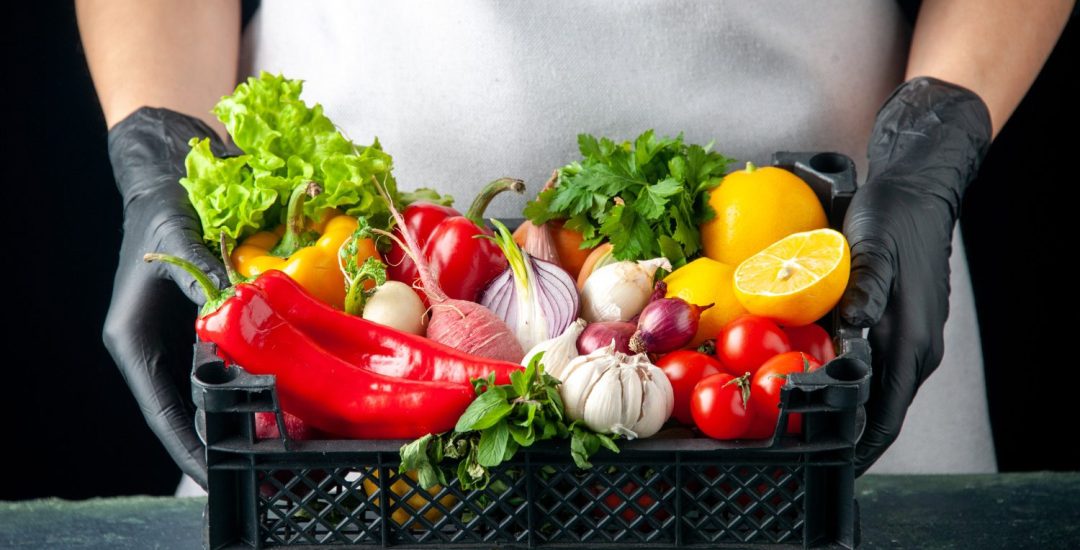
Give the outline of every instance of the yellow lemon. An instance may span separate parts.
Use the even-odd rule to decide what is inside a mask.
[[[787,236],[747,259],[736,268],[734,276],[734,292],[741,304],[751,313],[772,318],[787,326],[802,326],[813,322],[825,315],[837,304],[847,285],[850,273],[850,250],[845,237],[833,229],[820,229]]]
[[[666,298],[677,297],[699,306],[714,305],[702,313],[696,335],[688,346],[696,347],[706,340],[716,337],[722,327],[737,316],[747,312],[734,295],[733,282],[734,267],[708,258],[699,258],[677,269],[663,280],[667,285]]]
[[[400,502],[390,515],[394,522],[401,526],[409,525],[413,529],[419,529],[423,526],[414,520],[417,511],[433,500],[435,495],[442,489],[442,485],[438,485],[426,491],[418,489],[405,500],[409,508],[401,507]],[[362,483],[366,494],[370,497],[378,494],[379,488],[377,481],[379,476],[377,468],[370,471],[372,477],[365,477]],[[399,477],[390,485],[389,490],[397,496],[399,500],[414,489],[400,477]],[[426,520],[434,523],[443,517],[443,513],[437,508],[430,508],[423,515]],[[459,500],[451,494],[447,494],[438,501],[445,508],[450,510]],[[409,470],[405,475],[419,486],[417,473]],[[377,497],[373,499],[374,506],[380,506],[380,501]]]
[[[820,202],[810,186],[793,173],[778,167],[756,167],[748,162],[747,169],[733,172],[725,176],[720,185],[710,193],[709,203],[716,213],[716,217],[701,226],[703,248],[707,257],[734,266],[773,243],[793,233],[828,227],[828,220]]]

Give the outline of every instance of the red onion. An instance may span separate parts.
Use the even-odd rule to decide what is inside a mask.
[[[651,302],[642,310],[637,322],[637,329],[629,341],[629,349],[636,353],[664,353],[681,348],[691,341],[697,331],[701,313],[713,305],[700,307],[678,298],[662,298]]]
[[[655,284],[654,289],[648,300],[647,305],[662,299],[665,297],[667,290],[667,284],[663,281],[657,281]],[[644,307],[643,310],[629,320],[636,325],[641,315],[644,310]]]
[[[613,339],[615,340],[615,350],[625,354],[631,354],[629,344],[631,337],[637,329],[635,323],[619,321],[591,322],[578,338],[577,343],[578,351],[582,356],[610,344]]]
[[[519,248],[514,242],[508,229],[496,220],[492,220],[499,230],[494,240],[506,256],[510,267],[491,282],[478,302],[492,311],[508,325],[524,349],[530,349],[539,343],[562,334],[570,324],[576,320],[579,307],[579,297],[574,281],[567,272],[555,264],[533,257]]]

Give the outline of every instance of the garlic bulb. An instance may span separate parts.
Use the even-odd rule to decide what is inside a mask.
[[[576,342],[586,325],[584,319],[578,319],[566,328],[561,335],[539,343],[529,350],[521,361],[521,365],[527,366],[534,356],[544,351],[542,362],[546,374],[561,380],[561,375],[567,364],[579,355]]]
[[[667,259],[662,257],[638,262],[622,261],[606,265],[592,273],[585,282],[581,292],[581,315],[587,322],[614,321],[628,321],[642,311],[648,302],[653,290],[655,272],[659,267],[671,272],[671,265]]]
[[[666,375],[643,354],[630,356],[616,351],[613,344],[571,360],[562,372],[560,391],[567,415],[574,420],[582,420],[590,429],[602,433],[623,435],[629,439],[649,437],[657,433],[672,414],[674,402],[673,389]]]

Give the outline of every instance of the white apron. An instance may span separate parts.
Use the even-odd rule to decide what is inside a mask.
[[[324,104],[327,114],[355,141],[368,144],[376,135],[394,158],[395,174],[402,189],[431,185],[454,196],[463,208],[483,184],[500,176],[523,177],[534,193],[554,168],[578,158],[575,135],[582,132],[628,139],[649,128],[668,135],[683,131],[690,142],[716,142],[716,149],[739,160],[766,163],[775,150],[832,150],[854,158],[860,175],[866,175],[866,144],[877,109],[902,79],[910,32],[893,2],[853,0],[826,2],[651,1],[647,0],[514,2],[476,1],[326,1],[318,3],[265,0],[244,36],[242,71],[249,75],[264,70],[306,80],[304,99]],[[900,438],[870,472],[996,472],[984,387],[980,341],[963,245],[957,232],[952,259],[952,289],[943,363],[917,395]],[[488,214],[519,218],[525,198],[498,197]]]

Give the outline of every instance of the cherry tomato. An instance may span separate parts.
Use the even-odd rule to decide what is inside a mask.
[[[830,361],[836,356],[832,340],[826,330],[816,323],[798,327],[783,327],[783,331],[787,334],[792,350],[805,352],[823,363]]]
[[[716,355],[732,375],[739,376],[747,372],[754,374],[763,363],[774,356],[792,350],[788,337],[776,322],[768,318],[751,315],[743,315],[733,320],[724,327],[718,336],[716,344]]]
[[[639,485],[629,480],[621,488],[621,493],[614,491],[610,492],[604,499],[605,511],[599,507],[594,509],[594,516],[600,519],[614,512],[630,496],[639,491]],[[638,507],[645,511],[649,511],[649,515],[658,522],[662,522],[670,517],[668,510],[661,506],[654,510],[649,510],[657,501],[648,491],[640,490],[641,494],[634,499]],[[634,508],[627,506],[620,514],[627,523],[633,522],[640,515]],[[671,487],[665,483],[660,483],[657,489],[661,495]],[[600,488],[595,487],[591,490],[595,495],[600,493]]]
[[[705,377],[727,371],[720,361],[706,354],[693,351],[681,350],[664,355],[656,364],[667,376],[672,386],[674,393],[674,406],[672,417],[682,424],[693,425],[693,420],[690,410],[690,402],[691,394],[696,384]]]
[[[771,437],[775,430],[779,416],[780,390],[786,384],[788,374],[799,372],[807,372],[819,368],[823,365],[808,354],[797,351],[793,351],[775,356],[764,364],[753,377],[752,390],[754,397],[751,404],[755,414],[754,422],[749,432],[751,438],[764,438]],[[801,414],[791,414],[788,418],[787,433],[801,433]]]
[[[752,425],[754,412],[750,405],[750,385],[749,374],[736,378],[727,373],[719,373],[702,379],[695,387],[691,397],[691,412],[694,422],[701,431],[710,437],[721,440],[742,438]]]

